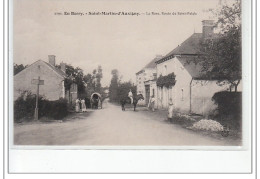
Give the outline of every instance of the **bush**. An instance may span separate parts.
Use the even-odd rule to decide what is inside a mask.
[[[241,118],[242,112],[242,93],[240,92],[232,92],[225,91],[221,92],[215,93],[212,99],[218,107],[217,108],[218,116],[231,116],[237,118]]]
[[[174,86],[176,82],[175,77],[176,79],[176,75],[173,73],[171,73],[166,76],[164,76],[160,75],[160,76],[157,80],[156,82],[157,86],[162,87],[164,86],[168,88],[168,87],[173,86]]]
[[[14,102],[14,118],[15,122],[17,122],[24,118],[29,119],[29,120],[33,118],[34,114],[35,106],[35,95],[33,95],[29,92],[23,92],[19,98]]]
[[[39,97],[39,109],[38,114],[39,112],[39,118],[44,116],[47,117],[55,119],[61,119],[68,115],[68,110],[67,101],[64,99],[60,99],[55,101],[51,101],[44,99],[42,98],[44,97]],[[24,119],[29,120],[33,119],[35,110],[35,103],[36,99],[35,95],[34,95],[30,93],[22,93],[22,94],[14,103],[14,121],[16,122],[20,121]]]
[[[67,101],[64,99],[60,99],[55,101],[41,100],[39,103],[39,117],[44,117],[42,116],[49,117],[55,119],[61,119],[67,116],[68,114],[68,110]]]

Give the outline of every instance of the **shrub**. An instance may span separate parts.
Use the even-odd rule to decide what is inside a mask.
[[[32,119],[33,115],[34,115],[35,103],[35,95],[34,95],[29,92],[26,91],[21,94],[21,95],[14,103],[14,120],[17,122],[24,118],[31,119]]]
[[[55,101],[41,100],[39,103],[39,116],[41,117],[46,116],[44,117],[49,117],[55,119],[61,119],[68,115],[68,110],[67,101],[64,99],[60,99]]]
[[[68,115],[68,110],[67,101],[64,99],[60,99],[55,101],[51,101],[44,99],[42,98],[44,97],[39,97],[39,109],[38,114],[39,112],[39,117],[43,117],[43,116],[55,119],[61,119]],[[35,104],[36,96],[32,94],[27,92],[27,93],[24,92],[14,103],[14,121],[16,122],[20,121],[24,119],[29,120],[33,119],[35,110]]]
[[[224,116],[222,115],[231,116],[237,118],[241,118],[242,110],[242,93],[240,92],[235,92],[221,91],[223,92],[219,92],[215,93],[212,99],[218,107],[217,108],[218,116]]]
[[[171,73],[166,76],[162,76],[162,75],[158,78],[156,82],[157,86],[162,87],[164,86],[168,88],[169,87],[174,86],[176,82],[175,77],[176,79],[176,75],[173,73]]]

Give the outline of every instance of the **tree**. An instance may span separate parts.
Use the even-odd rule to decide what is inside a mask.
[[[112,76],[111,82],[109,88],[109,93],[110,101],[114,102],[118,100],[117,95],[118,86],[119,80],[119,73],[117,69],[113,69],[111,72]]]
[[[76,83],[78,87],[78,91],[79,95],[81,95],[85,93],[85,89],[84,78],[83,70],[82,69],[78,67],[74,68],[74,67],[70,65],[66,65],[66,72],[67,78],[65,80],[65,89],[68,90],[69,90],[72,83]],[[59,65],[58,68],[60,68]]]
[[[99,64],[96,75],[96,90],[97,92],[101,92],[101,80],[103,76],[102,72],[102,68]]]
[[[237,0],[231,6],[227,5],[223,5],[221,9],[216,14],[218,18],[216,25],[220,31],[217,38],[203,40],[201,43],[201,49],[202,53],[201,57],[202,71],[205,72],[205,76],[207,76],[211,78],[218,79],[219,85],[227,83],[230,85],[230,92],[234,86],[235,91],[237,91],[237,87],[240,82],[242,75],[241,40],[241,1]]]
[[[131,88],[131,90],[134,96],[135,95],[137,94],[136,90],[137,91],[136,85],[135,87],[131,82],[130,80],[129,82],[125,82],[119,83],[117,91],[117,98],[119,99],[123,99],[127,97],[128,97],[128,93],[130,90]]]
[[[29,65],[25,65],[21,64],[19,65],[14,63],[14,75],[18,74],[18,73],[27,67]]]

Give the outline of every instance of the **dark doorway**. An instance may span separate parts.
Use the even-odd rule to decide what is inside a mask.
[[[147,105],[149,103],[150,93],[150,85],[145,85],[145,101]]]

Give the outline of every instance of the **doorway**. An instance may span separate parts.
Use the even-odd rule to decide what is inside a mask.
[[[146,106],[149,102],[150,94],[150,85],[145,85],[145,100]]]

